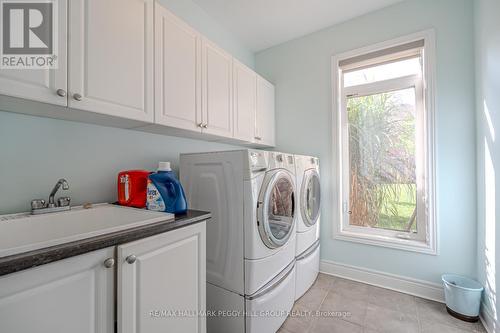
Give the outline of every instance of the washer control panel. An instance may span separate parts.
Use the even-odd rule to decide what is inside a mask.
[[[267,152],[261,151],[257,151],[251,150],[253,151],[249,151],[249,162],[251,171],[255,172],[256,171],[262,171],[267,170],[268,165],[267,156]]]
[[[269,167],[270,169],[281,168],[286,169],[292,172],[293,173],[295,173],[295,160],[293,155],[279,152],[270,152],[269,163]]]

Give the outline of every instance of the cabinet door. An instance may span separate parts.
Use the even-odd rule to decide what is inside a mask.
[[[199,33],[181,21],[160,5],[156,3],[155,8],[155,123],[190,130],[201,131],[201,69],[201,38]]]
[[[233,74],[234,86],[234,111],[233,115],[234,119],[234,137],[241,140],[252,142],[254,141],[256,121],[256,99],[257,77],[256,73],[242,64],[234,60]]]
[[[52,104],[67,106],[67,100],[66,94],[67,86],[67,0],[59,0],[57,3],[57,27],[58,65],[57,69],[0,69],[0,94]]]
[[[209,134],[217,135],[227,137],[232,137],[233,132],[232,119],[232,56],[227,53],[208,40],[203,39],[202,45],[202,101],[203,132]]]
[[[275,90],[273,85],[261,77],[258,77],[257,82],[257,114],[255,142],[261,144],[268,146],[275,146]]]
[[[69,66],[69,95],[68,103],[70,107],[119,117],[149,122],[153,122],[153,22],[154,0],[72,0],[69,5],[69,56],[71,60]]]
[[[205,231],[205,222],[197,224],[123,245],[118,247],[118,333],[180,332],[206,332],[206,317],[197,315],[206,309]]]
[[[105,268],[104,261],[109,258],[114,258],[114,247],[81,255],[11,274],[0,277],[0,331],[14,333],[39,332],[64,333],[70,332],[75,333],[114,333],[114,301],[114,268]]]

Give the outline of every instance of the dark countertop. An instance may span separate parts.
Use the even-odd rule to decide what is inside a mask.
[[[8,256],[0,258],[0,276],[63,259],[87,253],[93,251],[130,242],[191,225],[204,221],[211,218],[211,214],[203,211],[188,210],[186,214],[176,215],[174,220],[169,220],[155,223],[89,238],[31,251]]]

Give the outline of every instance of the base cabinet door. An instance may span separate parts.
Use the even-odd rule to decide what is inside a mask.
[[[118,117],[153,123],[153,60],[154,0],[72,0],[69,4],[69,94],[68,105],[73,108]]]
[[[261,77],[257,77],[257,112],[256,129],[255,142],[267,146],[275,146],[275,89],[273,85]]]
[[[18,272],[0,277],[0,332],[17,333],[46,332],[55,333],[114,333],[114,285],[115,271],[113,267],[105,267],[104,262],[110,258],[114,258],[115,247],[111,247]]]
[[[206,332],[206,318],[203,313],[206,309],[205,222],[197,224],[123,245],[118,247],[117,261],[118,267],[117,285],[118,297],[117,301],[118,333],[191,332]]]
[[[67,91],[67,0],[58,0],[55,7],[57,18],[57,30],[55,34],[58,42],[53,44],[53,47],[57,47],[57,68],[51,69],[0,69],[0,95],[4,95],[57,105],[66,106],[67,102],[66,89]],[[25,42],[29,44],[26,37]]]

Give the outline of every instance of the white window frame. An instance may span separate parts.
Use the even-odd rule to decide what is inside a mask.
[[[333,198],[333,205],[338,213],[334,219],[333,234],[334,239],[437,255],[438,251],[435,194],[435,111],[435,30],[427,30],[406,36],[332,56],[333,118],[333,130],[332,141],[334,161],[336,161],[337,196]],[[417,112],[416,127],[416,133],[426,133],[422,135],[417,134],[417,139],[421,143],[416,145],[417,177],[422,185],[417,195],[417,229],[426,232],[414,235],[397,231],[349,225],[348,221],[349,183],[345,184],[348,177],[349,170],[348,145],[344,144],[348,140],[346,112],[347,97],[355,92],[359,96],[368,95],[387,91],[415,87],[417,109],[424,112]],[[354,87],[343,87],[343,74],[340,65],[341,61],[409,43],[424,40],[423,55],[423,77],[413,75],[366,84]],[[418,147],[425,147],[425,151],[419,151]]]

